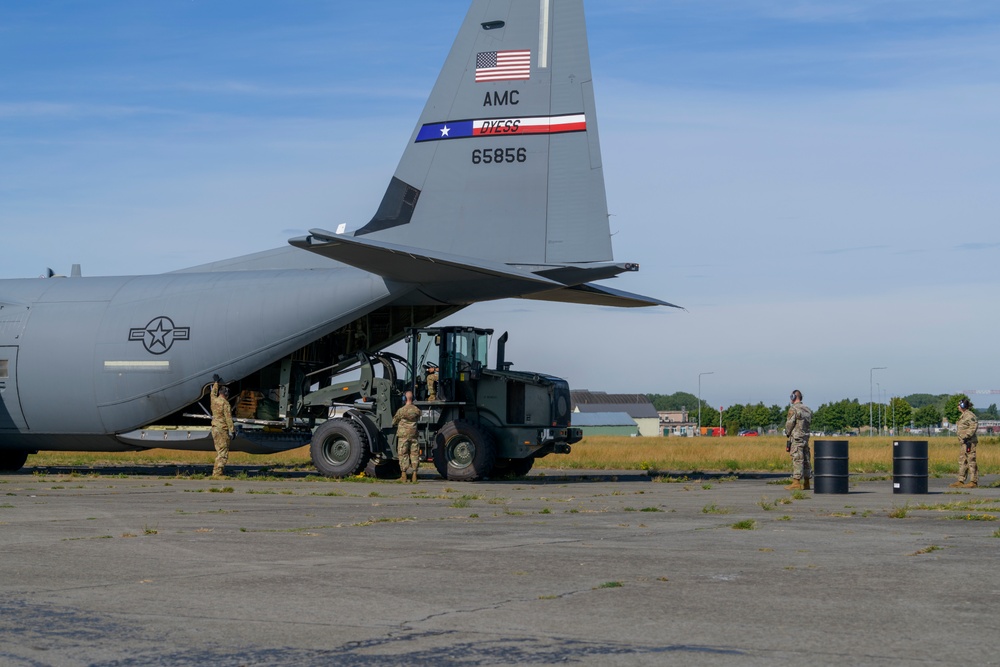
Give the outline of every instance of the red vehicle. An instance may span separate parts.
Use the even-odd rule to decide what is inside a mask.
[[[746,430],[738,432],[738,435],[742,437],[756,437],[760,434],[755,430]]]

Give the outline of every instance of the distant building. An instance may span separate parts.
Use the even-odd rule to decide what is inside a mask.
[[[697,422],[691,422],[688,411],[682,408],[681,410],[664,410],[658,411],[659,419],[659,425],[662,436],[676,436],[691,437],[697,434]]]
[[[1000,420],[979,420],[977,434],[986,435],[1000,434]]]
[[[639,427],[635,420],[626,413],[622,412],[593,413],[585,412],[575,412],[572,416],[572,426],[582,428],[584,436],[599,435],[634,436],[639,435]]]
[[[652,403],[645,394],[610,394],[603,392],[584,390],[571,391],[571,400],[574,413],[625,413],[634,420],[638,427],[640,436],[651,437],[661,435],[659,416]],[[572,423],[577,424],[575,415]]]

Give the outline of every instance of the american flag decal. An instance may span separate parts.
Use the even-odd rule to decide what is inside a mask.
[[[475,82],[487,82],[530,79],[531,63],[531,50],[512,50],[506,51],[482,52],[477,54]]]

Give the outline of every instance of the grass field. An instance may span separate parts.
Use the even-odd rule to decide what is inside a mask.
[[[598,469],[721,472],[774,472],[791,471],[790,458],[784,449],[784,437],[664,438],[639,438],[604,436],[587,438],[575,445],[570,455],[550,455],[537,464],[536,468],[575,469]],[[151,450],[146,452],[118,453],[43,452],[29,457],[27,466],[178,465],[186,466],[197,465],[211,466],[215,453],[162,450]],[[892,438],[884,437],[849,437],[849,460],[851,473],[892,473]],[[279,454],[257,456],[233,452],[230,458],[230,465],[291,469],[312,470],[308,449],[304,447]],[[930,438],[928,448],[928,465],[931,475],[956,474],[959,445],[955,438]],[[1000,447],[997,438],[983,438],[977,449],[980,474],[1000,474]]]
[[[774,436],[748,438],[740,437],[707,438],[637,438],[608,436],[588,438],[574,446],[572,454],[565,456],[548,456],[540,466],[563,468],[640,469],[670,471],[791,472],[790,456],[785,452],[785,438]],[[892,473],[893,441],[904,438],[876,437],[849,437],[849,471],[857,473]],[[941,475],[957,473],[959,444],[956,438],[930,438],[928,442],[928,467],[930,473]],[[981,441],[976,451],[981,474],[1000,473],[1000,448],[995,438]]]

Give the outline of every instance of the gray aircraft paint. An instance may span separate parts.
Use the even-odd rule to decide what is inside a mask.
[[[516,297],[627,307],[671,304],[587,282],[611,278],[633,267],[613,263],[582,0],[474,0],[376,215],[350,235],[316,230],[282,248],[159,275],[97,278],[79,277],[0,281],[0,370],[0,449],[113,451],[152,446],[138,430],[196,403],[215,372],[228,379],[243,378],[384,307],[431,307],[437,319],[477,301]],[[492,52],[531,51],[527,78],[477,83],[477,65],[483,77],[496,75]],[[466,138],[434,136],[446,126],[470,127],[478,119],[509,129],[515,120],[548,123],[540,133],[501,132]],[[473,151],[497,151],[503,161],[475,164]],[[171,448],[211,448],[210,441],[190,445],[175,439]]]

